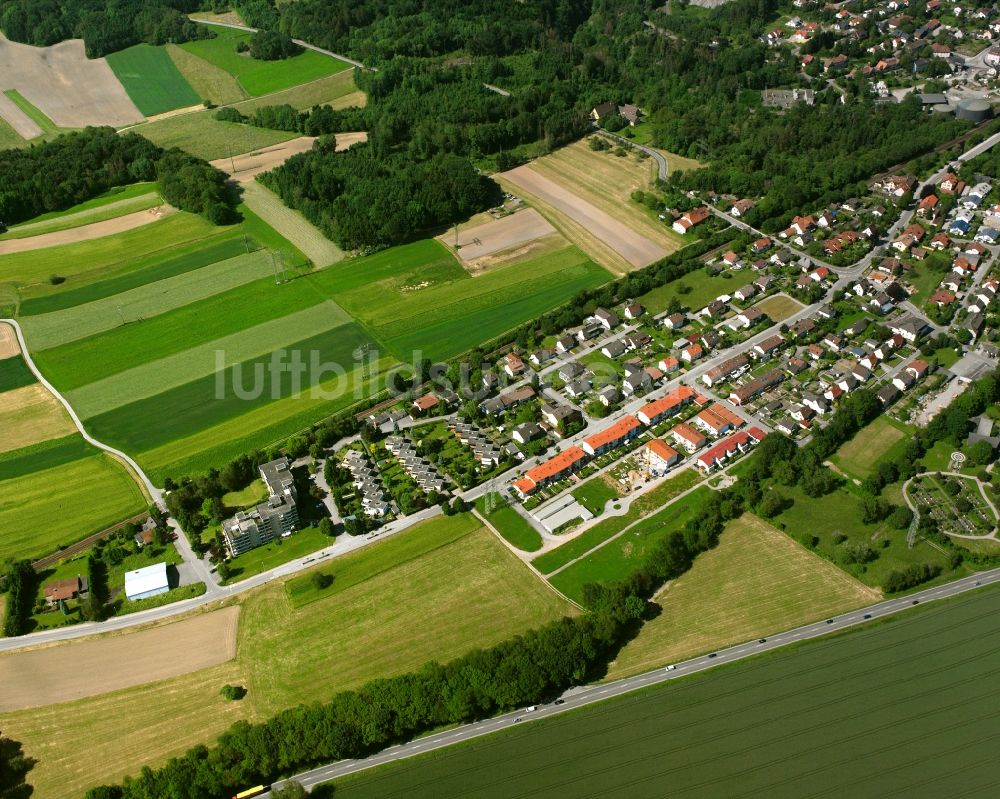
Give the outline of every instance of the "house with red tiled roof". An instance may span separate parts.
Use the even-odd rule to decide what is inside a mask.
[[[645,444],[643,448],[643,454],[649,467],[653,469],[661,470],[665,471],[682,460],[680,453],[660,439],[653,439]]]
[[[571,446],[543,463],[529,470],[520,478],[513,482],[514,488],[523,496],[527,496],[540,488],[564,478],[580,468],[588,459],[587,453],[578,446]]]
[[[701,454],[696,460],[696,464],[703,472],[707,473],[722,465],[731,458],[747,451],[766,437],[766,433],[755,426],[748,430],[739,432],[728,438],[716,444]]]
[[[707,442],[706,437],[686,423],[680,423],[671,429],[670,434],[674,441],[691,454],[704,446]]]
[[[635,416],[629,415],[596,434],[588,437],[582,442],[582,449],[589,455],[598,456],[625,443],[639,434],[641,430],[641,423]]]

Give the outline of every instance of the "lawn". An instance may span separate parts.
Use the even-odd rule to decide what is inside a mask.
[[[91,454],[52,468],[43,468],[0,481],[0,529],[5,533],[0,539],[0,562],[7,558],[40,557],[142,511],[149,503],[129,473],[108,455],[91,450]]]
[[[319,531],[317,527],[310,526],[300,530],[286,538],[281,538],[229,560],[231,567],[231,575],[223,584],[229,584],[251,577],[300,557],[308,555],[332,544],[333,540]]]
[[[203,100],[207,99],[216,106],[231,104],[247,99],[248,94],[231,74],[200,57],[174,44],[167,44],[164,49],[176,68],[196,95]]]
[[[619,492],[602,476],[597,476],[576,488],[571,493],[586,509],[596,516],[603,513],[608,502],[619,498]]]
[[[521,631],[570,613],[572,608],[541,584],[519,560],[469,515],[440,518],[323,567],[336,577],[330,594],[294,610],[281,585],[271,586],[247,599],[240,630],[239,660],[247,667],[249,692],[257,709],[266,715],[302,701],[327,701],[337,692],[373,679],[417,668],[431,659],[446,661],[478,646],[488,646]],[[429,537],[426,552],[414,558],[407,539],[413,536]],[[360,582],[351,577],[361,572]],[[385,568],[400,553],[399,560]]]
[[[532,564],[544,574],[549,574],[565,565],[606,541],[629,525],[637,521],[694,486],[702,480],[702,476],[694,469],[686,469],[674,474],[635,500],[624,515],[611,517],[599,522],[571,540],[535,559]]]
[[[273,278],[274,269],[271,254],[265,250],[258,250],[140,286],[72,308],[29,317],[23,323],[26,338],[32,352],[51,348],[131,324],[143,325],[147,320],[262,278]]]
[[[844,444],[830,459],[834,463],[843,471],[852,477],[863,480],[873,473],[878,462],[891,457],[910,436],[905,426],[883,415],[879,417],[860,431],[849,441]]]
[[[625,579],[633,570],[637,569],[651,553],[656,545],[671,532],[683,530],[685,524],[697,511],[709,495],[710,488],[703,486],[677,501],[650,515],[625,534],[613,539],[567,568],[550,578],[552,585],[565,595],[583,604],[583,586],[592,582],[612,582]]]
[[[720,295],[730,294],[747,280],[732,272],[724,272],[718,275],[709,275],[705,269],[699,269],[656,288],[637,299],[653,314],[665,311],[674,298],[681,306],[689,310],[698,310]]]
[[[777,294],[760,301],[754,307],[766,314],[770,318],[773,323],[778,323],[783,321],[805,307],[793,298],[783,294]]]
[[[416,796],[504,799],[508,797],[670,797],[674,798],[847,796],[865,799],[888,797],[987,796],[996,783],[995,740],[1000,735],[991,662],[996,644],[993,621],[1000,610],[1000,592],[983,590],[950,602],[923,606],[885,622],[752,659],[509,730],[336,781],[336,799],[388,799]]]
[[[204,110],[161,119],[135,126],[132,130],[158,145],[167,149],[177,147],[205,160],[213,160],[259,149],[298,137],[300,133],[273,130],[235,123],[215,120],[215,110]]]
[[[5,255],[0,273],[3,280],[21,284],[27,284],[47,282],[51,274],[73,279],[77,282],[98,280],[127,271],[131,268],[140,254],[160,253],[165,257],[175,253],[176,248],[213,237],[229,235],[229,228],[218,228],[200,217],[186,212],[178,212],[162,219],[120,234],[76,243]],[[67,278],[66,289],[73,287]]]
[[[158,47],[143,43],[108,55],[106,61],[124,87],[126,92],[144,116],[148,117],[179,108],[189,107],[201,103],[202,99],[185,79],[164,47]]]
[[[517,511],[506,503],[500,496],[496,494],[496,504],[492,512],[487,512],[487,494],[476,500],[476,507],[479,513],[513,546],[525,552],[534,552],[541,548],[543,543],[541,536]]]
[[[814,535],[818,540],[814,550],[866,584],[875,587],[880,587],[888,572],[914,564],[935,563],[941,566],[942,572],[935,582],[941,582],[968,573],[967,567],[961,566],[956,570],[952,569],[948,553],[933,547],[925,541],[919,541],[911,550],[906,543],[907,530],[894,530],[886,524],[867,524],[861,520],[860,501],[857,495],[842,487],[821,498],[809,498],[798,488],[780,487],[780,491],[794,500],[794,504],[775,518],[772,523],[803,544],[809,546]],[[847,562],[848,549],[860,545],[871,546],[878,558],[865,564]],[[834,539],[840,536],[847,536],[839,544]]]
[[[716,549],[699,555],[690,571],[670,583],[655,597],[663,612],[642,626],[638,636],[627,644],[609,670],[608,679],[620,678],[737,643],[767,635],[876,602],[881,598],[880,592],[871,589],[753,515],[746,514],[728,524]]]
[[[252,59],[249,55],[236,52],[237,42],[250,40],[251,34],[223,28],[213,27],[216,37],[184,43],[180,46],[232,75],[246,92],[255,97],[279,91],[349,69],[350,64],[309,50],[291,58],[278,61],[263,61]]]
[[[257,504],[266,500],[268,496],[268,492],[267,488],[261,479],[255,479],[249,486],[240,491],[226,493],[222,498],[223,503],[227,508],[234,509],[246,508]]]
[[[339,691],[419,667],[429,660],[447,661],[475,647],[487,647],[520,632],[574,612],[469,515],[438,518],[323,566],[336,579],[328,594],[295,609],[281,583],[271,583],[243,599],[237,661],[180,677],[69,703],[0,715],[3,733],[22,742],[29,754],[41,760],[30,775],[38,795],[49,799],[76,799],[89,787],[137,773],[142,765],[156,765],[196,744],[208,743],[238,719],[261,719],[301,701],[324,701]],[[246,685],[250,691],[242,702],[227,702],[218,693],[225,683]],[[309,579],[308,575],[287,582],[289,588]]]

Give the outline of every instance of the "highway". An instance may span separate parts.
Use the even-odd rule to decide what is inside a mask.
[[[539,704],[533,712],[522,709],[484,720],[453,728],[386,749],[365,759],[340,761],[303,772],[290,778],[309,790],[325,782],[512,728],[515,724],[541,720],[571,710],[692,675],[794,644],[850,629],[910,609],[914,606],[962,594],[982,586],[1000,583],[1000,567],[905,596],[888,600],[844,614],[791,629],[765,638],[749,641],[681,662],[617,681],[569,689],[555,703]],[[278,781],[271,787],[280,787],[285,781]]]

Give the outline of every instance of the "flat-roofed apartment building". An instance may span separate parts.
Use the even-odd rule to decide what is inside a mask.
[[[263,545],[278,537],[286,537],[293,532],[298,522],[297,495],[288,458],[282,458],[260,465],[259,471],[269,493],[268,500],[248,510],[240,511],[234,517],[223,522],[222,529],[228,552],[234,557]]]

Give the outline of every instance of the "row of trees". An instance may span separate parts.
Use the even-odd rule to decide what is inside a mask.
[[[13,562],[0,578],[0,588],[7,591],[3,629],[3,636],[8,637],[22,635],[30,631],[30,619],[37,586],[37,576],[31,562],[27,560]]]
[[[26,149],[0,150],[0,220],[9,225],[29,219],[46,212],[62,210],[100,195],[115,187],[146,181],[158,180],[162,197],[175,207],[201,215],[218,225],[234,221],[236,199],[225,185],[225,175],[204,161],[176,149],[166,151],[136,134],[119,135],[111,127],[100,127],[67,134],[52,141]]]
[[[247,785],[267,783],[306,767],[347,758],[358,758],[439,727],[473,721],[553,696],[601,672],[638,623],[646,603],[634,595],[605,603],[601,610],[575,618],[566,618],[515,637],[486,650],[475,650],[445,665],[430,663],[417,672],[370,682],[358,690],[339,693],[329,703],[296,706],[258,725],[240,721],[220,737],[215,747],[198,746],[159,769],[144,768],[138,777],[126,779],[123,785],[98,787],[87,792],[88,799],[217,799]]]
[[[187,14],[200,8],[202,0],[0,0],[0,25],[7,37],[15,41],[40,46],[48,46],[70,38],[83,38],[88,58],[98,58],[141,42],[157,45],[214,37],[214,33],[188,19]]]
[[[217,120],[244,124],[277,130],[299,132],[309,136],[319,136],[341,132],[367,130],[369,125],[365,109],[353,108],[336,111],[327,105],[323,106],[317,105],[308,111],[299,111],[290,104],[261,106],[248,115],[244,115],[234,106],[227,106],[219,109],[215,115]]]

